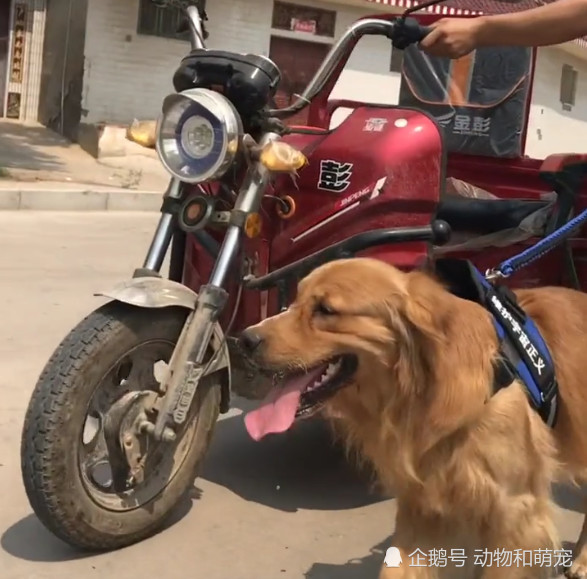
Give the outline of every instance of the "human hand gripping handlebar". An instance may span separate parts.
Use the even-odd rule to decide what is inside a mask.
[[[409,46],[420,42],[431,32],[432,28],[430,27],[420,25],[416,19],[410,17],[398,19],[395,23],[393,34],[391,38],[393,47],[400,50],[404,50]]]

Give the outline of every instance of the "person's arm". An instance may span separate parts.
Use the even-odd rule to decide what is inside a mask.
[[[470,19],[462,18],[443,18],[432,25],[433,30],[420,43],[421,49],[430,54],[455,58],[462,56],[481,46],[545,46],[563,43],[587,35],[587,0],[556,0],[555,2],[524,11],[497,15],[488,15]]]
[[[587,0],[556,0],[555,2],[520,12],[480,17],[480,24],[477,34],[477,46],[544,46],[558,44],[576,39],[587,34]]]

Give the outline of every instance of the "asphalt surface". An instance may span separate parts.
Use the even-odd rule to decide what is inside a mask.
[[[117,552],[88,556],[74,552],[46,531],[32,513],[25,496],[20,476],[19,442],[24,411],[38,374],[60,340],[81,318],[103,302],[92,293],[125,279],[140,265],[157,219],[157,214],[18,212],[0,212],[0,299],[2,315],[0,334],[0,573],[2,579],[78,579],[82,577],[128,579],[157,577],[161,579],[266,579],[291,578],[324,579],[376,579],[393,531],[394,502],[369,491],[369,479],[346,464],[340,449],[333,445],[322,422],[305,422],[287,434],[255,444],[244,431],[242,412],[247,405],[238,399],[232,411],[218,423],[211,449],[191,497],[180,506],[171,526],[148,541]],[[579,501],[568,493],[561,497],[557,520],[564,540],[574,542],[581,526],[581,516],[574,510]]]

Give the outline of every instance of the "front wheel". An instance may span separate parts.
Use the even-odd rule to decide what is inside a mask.
[[[21,445],[21,465],[24,484],[29,501],[37,517],[52,533],[72,546],[86,550],[110,550],[127,546],[155,534],[194,482],[201,459],[205,455],[219,412],[221,387],[218,373],[204,377],[198,386],[191,413],[174,441],[157,443],[146,435],[142,445],[142,477],[123,492],[115,492],[103,426],[106,412],[115,402],[133,391],[149,393],[156,398],[162,371],[170,358],[187,316],[187,311],[176,307],[151,310],[111,302],[87,316],[60,344],[43,370],[32,395],[24,422]]]

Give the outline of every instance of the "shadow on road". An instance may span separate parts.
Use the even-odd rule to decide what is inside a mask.
[[[33,513],[16,523],[6,530],[1,539],[2,549],[12,556],[32,562],[57,562],[73,560],[83,558],[83,554],[78,553],[49,533],[39,521]]]
[[[386,539],[370,549],[370,553],[362,558],[349,560],[348,562],[340,565],[315,562],[304,576],[307,579],[362,579],[378,577],[381,569],[387,548],[392,544],[392,535]]]
[[[580,513],[584,512],[583,502],[585,497],[585,492],[583,489],[570,486],[558,485],[553,488],[554,499],[557,505],[564,509]]]
[[[64,169],[64,164],[61,158],[61,151],[65,151],[71,147],[72,143],[47,128],[40,126],[27,126],[9,121],[0,121],[0,134],[2,134],[2,142],[0,146],[0,166],[4,168],[52,171],[60,171]]]
[[[32,562],[42,562],[49,563],[70,561],[99,556],[97,552],[81,552],[75,550],[51,534],[40,522],[35,515],[31,514],[9,527],[3,534],[0,540],[0,545],[5,552],[15,557]],[[174,525],[186,516],[190,511],[194,501],[201,497],[202,491],[195,486],[182,501],[160,532]]]
[[[257,443],[250,439],[245,429],[242,414],[221,420],[217,425],[212,444],[199,477],[222,486],[244,499],[287,512],[294,512],[298,509],[338,510],[355,508],[386,500],[370,489],[370,473],[359,471],[348,463],[341,447],[335,444],[324,421],[316,419],[302,422],[289,432]],[[32,514],[17,522],[5,531],[0,540],[1,549],[15,557],[34,562],[59,562],[91,557],[95,557],[97,553],[80,553],[56,538]],[[175,524],[189,513],[194,501],[200,498],[201,491],[195,487],[174,513],[163,530]],[[348,568],[367,569],[367,562],[351,561]],[[307,575],[318,578],[331,576],[320,571],[321,564],[315,564],[317,575]],[[243,409],[250,408],[245,400],[237,404]],[[360,573],[349,577],[365,577]],[[339,575],[344,579],[348,575]]]
[[[200,477],[226,488],[244,499],[287,512],[294,512],[298,509],[323,510],[339,510],[356,508],[382,501],[386,499],[370,488],[372,480],[368,472],[360,471],[348,462],[341,447],[334,443],[326,423],[319,419],[303,420],[286,433],[270,436],[259,442],[252,441],[245,429],[242,414],[222,420],[217,427],[208,456],[203,466]],[[252,407],[248,402],[238,400],[239,407],[245,411]]]
[[[387,500],[370,488],[370,473],[356,469],[347,460],[341,447],[334,443],[325,421],[315,419],[301,422],[288,432],[256,443],[246,434],[242,413],[219,421],[208,455],[201,471],[200,478],[222,486],[244,499],[287,512],[294,512],[299,509],[322,510],[340,510],[356,508]],[[11,556],[34,562],[59,562],[95,557],[97,553],[79,553],[56,538],[32,514],[17,522],[5,531],[0,540],[1,548]],[[391,536],[370,549],[369,554],[341,565],[315,562],[305,575],[306,579],[360,579],[377,576],[387,548],[393,542]],[[582,490],[558,486],[554,489],[555,501],[563,508],[581,513]],[[174,525],[189,513],[195,500],[201,498],[202,492],[195,486],[178,508],[162,530]],[[246,412],[252,405],[239,399],[235,405]],[[569,549],[574,545],[565,542],[564,548]]]

